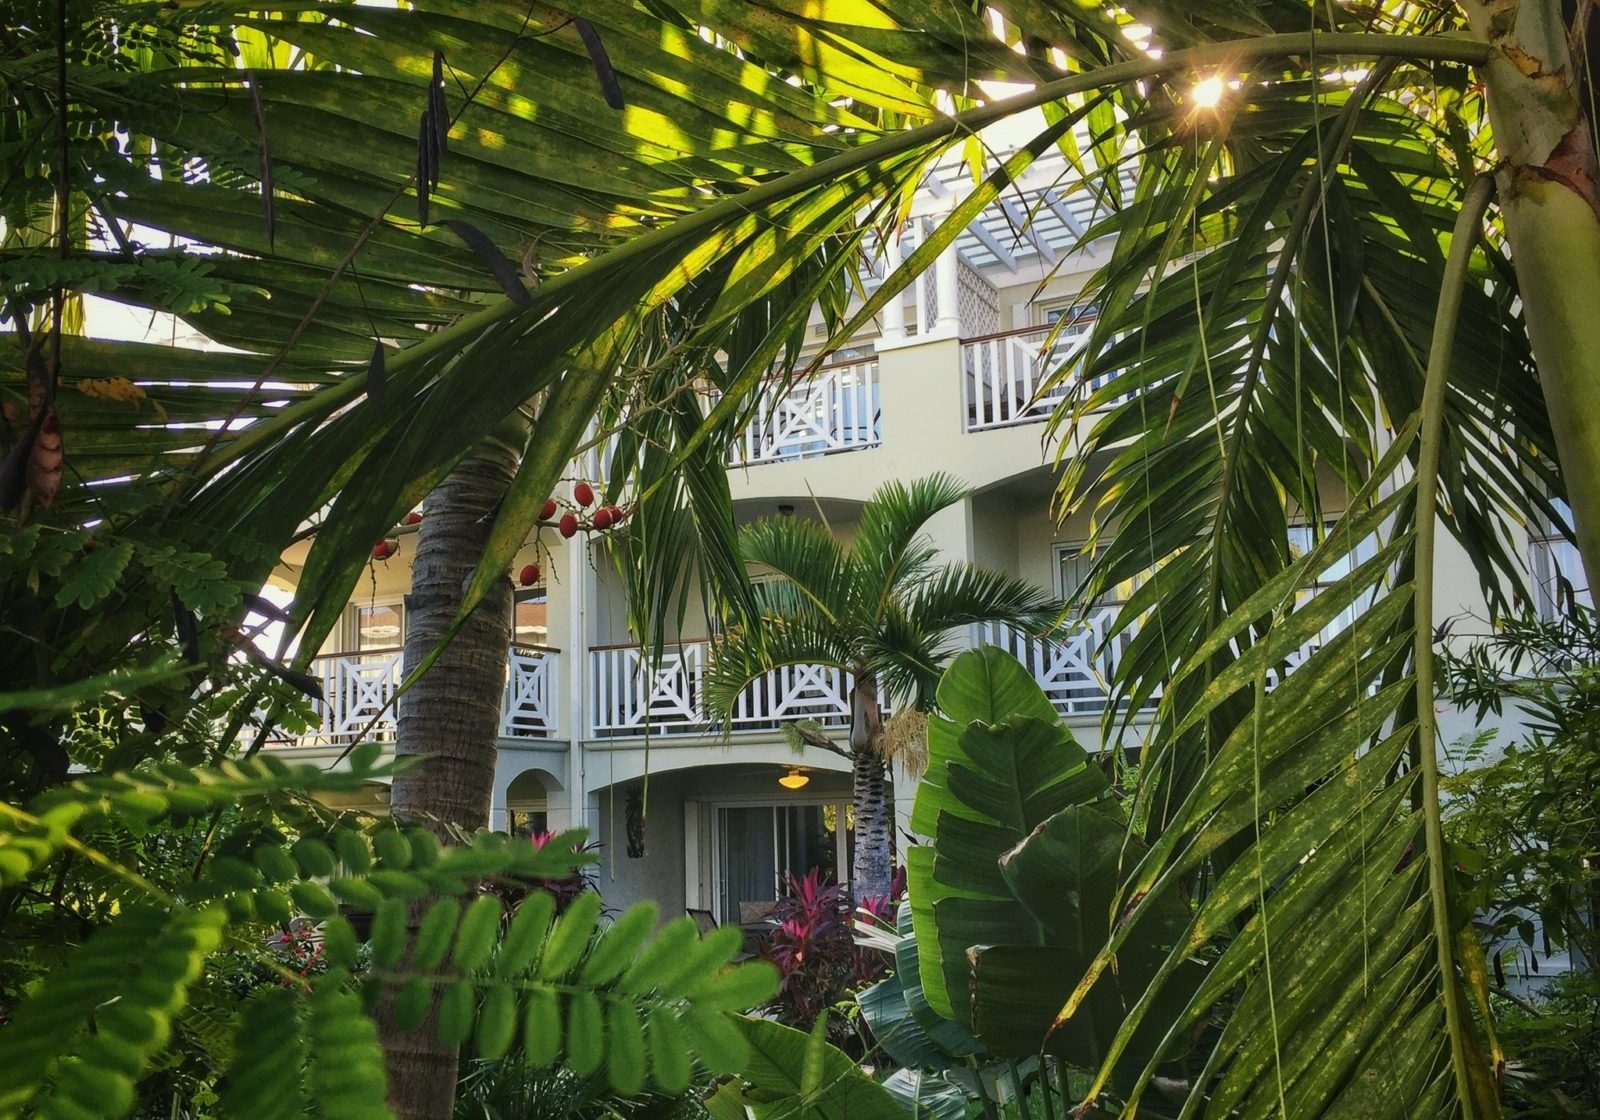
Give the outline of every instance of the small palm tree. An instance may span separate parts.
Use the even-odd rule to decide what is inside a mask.
[[[766,518],[744,528],[739,536],[744,561],[770,569],[778,578],[757,584],[758,616],[753,624],[733,630],[714,645],[706,691],[708,707],[727,720],[741,691],[763,674],[785,665],[821,664],[850,673],[851,719],[847,747],[838,747],[819,735],[806,739],[844,754],[852,760],[855,831],[852,885],[858,899],[889,893],[892,869],[883,704],[889,696],[919,712],[931,707],[938,679],[960,629],[976,623],[1005,623],[1039,633],[1055,625],[1065,612],[1062,603],[1023,580],[967,562],[938,563],[938,552],[921,532],[934,515],[968,497],[969,490],[948,475],[938,474],[906,484],[894,480],[880,487],[863,508],[856,540],[846,548],[823,523],[790,517]]]

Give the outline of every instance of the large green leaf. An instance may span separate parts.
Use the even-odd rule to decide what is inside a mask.
[[[1130,1007],[1155,975],[1171,945],[1179,941],[1190,919],[1187,907],[1170,892],[1153,909],[1139,937],[1123,945],[1115,971],[1100,976],[1087,998],[1083,1012],[1052,1030],[1060,1004],[1051,1005],[1051,997],[1071,991],[1074,977],[1082,976],[1112,931],[1121,881],[1137,849],[1120,814],[1103,803],[1071,806],[1054,815],[1001,860],[1001,869],[1015,896],[1038,925],[1037,943],[979,946],[972,951],[973,1016],[976,1033],[992,1050],[1005,1056],[1037,1053],[1042,1037],[1048,1036],[1044,1049],[1082,1068],[1099,1068]],[[1167,1019],[1158,1011],[1122,1059],[1119,1081],[1128,1084],[1160,1041]],[[1200,965],[1186,964],[1182,975],[1162,988],[1163,1010],[1176,1015],[1203,974]]]
[[[907,853],[908,889],[920,961],[919,975],[928,1004],[937,1015],[971,1026],[967,950],[972,946],[1010,943],[1037,923],[1004,880],[1000,859],[1062,808],[1103,798],[1109,789],[1105,778],[1061,723],[1037,684],[1015,659],[993,647],[960,655],[945,673],[937,695],[946,714],[929,720],[929,765],[912,811],[912,827],[932,840]]]
[[[905,1113],[897,1099],[860,1069],[854,1060],[821,1038],[768,1020],[742,1018],[739,1024],[750,1046],[750,1058],[741,1074],[754,1090],[737,1095],[747,1114],[757,1120],[793,1120],[810,1117],[816,1120],[905,1120]]]

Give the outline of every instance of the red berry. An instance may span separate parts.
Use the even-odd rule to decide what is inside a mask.
[[[398,542],[390,539],[384,539],[376,543],[372,549],[372,556],[378,560],[386,560],[398,552]]]
[[[553,518],[558,508],[556,501],[552,498],[547,500],[540,512],[539,519],[548,521]]]
[[[403,519],[402,524],[409,526],[413,526],[421,523],[423,517],[421,513],[417,511],[412,511],[407,513]]]
[[[595,498],[594,492],[590,484],[585,481],[580,481],[574,486],[573,495],[575,501],[580,508],[586,508],[594,502]]]
[[[520,584],[525,587],[534,585],[539,582],[540,574],[540,568],[538,564],[527,564],[521,570],[519,580]]]
[[[612,525],[615,526],[620,524],[623,520],[625,516],[625,511],[619,507],[613,506],[608,508],[610,508]]]
[[[613,516],[610,507],[603,507],[595,512],[593,516],[593,528],[598,531],[603,531],[611,527],[613,520]]]
[[[563,538],[571,538],[578,532],[578,521],[575,515],[568,512],[561,517],[558,527],[558,531]]]

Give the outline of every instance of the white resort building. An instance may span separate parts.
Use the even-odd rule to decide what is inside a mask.
[[[720,922],[747,922],[774,898],[783,874],[821,868],[843,880],[848,876],[850,777],[845,759],[814,747],[797,756],[778,729],[783,722],[805,717],[841,727],[848,721],[847,683],[840,672],[818,667],[781,670],[749,689],[728,736],[712,725],[701,702],[707,628],[690,623],[650,674],[627,624],[622,584],[598,540],[547,533],[517,563],[541,561],[543,583],[517,591],[516,630],[503,706],[492,824],[518,831],[584,826],[602,846],[598,885],[612,906],[652,896],[667,914],[701,910]],[[737,517],[820,517],[848,539],[862,503],[881,482],[947,471],[972,488],[971,498],[933,521],[928,535],[942,553],[1013,573],[1066,597],[1083,571],[1084,524],[1051,517],[1055,448],[1044,440],[1052,400],[1035,395],[1044,373],[1070,354],[1096,312],[1079,299],[1085,279],[1105,261],[1104,249],[1068,254],[1092,216],[1089,195],[1059,196],[1059,161],[1042,160],[879,318],[877,332],[856,337],[813,376],[773,396],[728,463]],[[399,679],[412,538],[402,532],[399,555],[374,565],[373,579],[348,607],[344,626],[313,664],[327,694],[315,732],[273,746],[286,757],[323,762],[337,757],[389,698]],[[963,635],[965,642],[998,642],[1022,658],[1086,748],[1098,749],[1108,674],[1123,644],[1101,642],[1109,604],[1085,616],[1061,639],[1044,643],[1000,631]],[[883,254],[892,266],[955,201],[971,177],[955,165],[923,186],[901,243]],[[1486,611],[1466,558],[1447,535],[1442,540],[1437,617]],[[1531,536],[1523,543],[1537,584],[1550,588],[1556,571],[1582,572],[1567,543]],[[897,773],[895,803],[903,821],[915,790]],[[285,590],[294,584],[298,555],[290,553],[274,578]],[[1069,319],[1045,353],[1041,346],[1061,317]]]

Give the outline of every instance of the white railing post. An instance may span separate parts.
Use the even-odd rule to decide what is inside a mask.
[[[1072,355],[1075,345],[1090,331],[1088,324],[1075,324],[1061,328],[1051,342],[1052,326],[1026,328],[991,338],[963,342],[963,361],[969,380],[968,431],[1046,420],[1056,405],[1073,390],[1074,375],[1061,377],[1044,392],[1040,392],[1049,379],[1058,375],[1061,362]]]
[[[715,732],[704,704],[704,684],[710,645],[703,642],[688,642],[664,652],[653,673],[647,670],[642,650],[634,646],[591,651],[593,669],[592,726],[596,735],[614,736],[659,735],[703,735]],[[736,698],[730,723],[733,731],[775,731],[783,723],[801,719],[814,720],[828,727],[841,728],[849,726],[851,677],[836,668],[818,665],[799,665],[776,668],[754,681]]]
[[[556,724],[552,698],[555,694],[555,655],[549,651],[513,647],[508,656],[507,682],[501,709],[500,735],[504,738],[544,738],[553,730]]]

